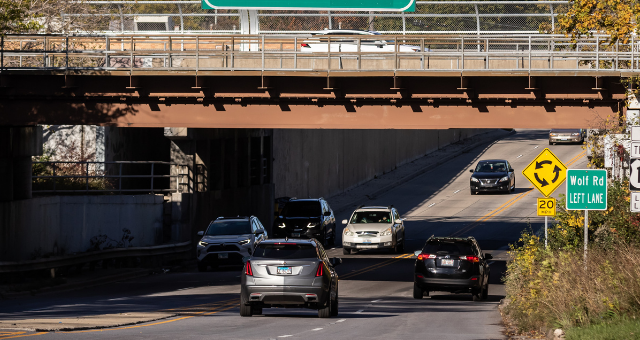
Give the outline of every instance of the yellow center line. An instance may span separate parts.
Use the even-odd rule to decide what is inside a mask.
[[[200,314],[205,315],[209,315],[236,307],[239,303],[239,299],[234,299],[233,301],[229,300],[226,301],[231,301],[213,309],[213,310],[206,311],[195,313],[193,313],[197,315],[191,315],[168,320],[147,324],[132,326],[113,328],[99,329],[79,331],[75,331],[61,332],[64,333],[84,333],[95,332],[114,331],[119,330],[139,328],[165,324],[173,322],[187,319],[195,317]],[[221,308],[225,306],[227,308]]]
[[[0,339],[9,339],[34,336],[40,335],[47,334],[47,332],[42,332],[27,334],[23,334],[26,332],[16,332],[16,333],[4,335],[0,335]]]

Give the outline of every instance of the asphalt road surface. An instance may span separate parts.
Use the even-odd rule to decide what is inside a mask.
[[[170,318],[128,326],[69,332],[36,332],[20,330],[0,330],[0,338],[31,337],[46,339],[288,339],[505,339],[497,304],[506,294],[500,278],[505,270],[508,244],[516,242],[523,230],[529,228],[540,233],[545,219],[536,216],[536,198],[541,196],[520,173],[544,148],[549,147],[568,168],[585,168],[587,160],[580,145],[548,145],[547,130],[522,130],[486,147],[478,147],[408,182],[402,184],[371,201],[371,205],[395,205],[405,220],[407,242],[404,255],[378,251],[364,251],[351,255],[343,255],[340,248],[330,249],[329,256],[343,257],[343,264],[336,268],[340,276],[339,288],[340,306],[338,318],[318,319],[316,311],[299,309],[264,309],[264,315],[244,318],[238,315],[240,268],[225,268],[204,273],[190,272],[151,276],[78,291],[33,298],[0,301],[0,321],[45,318],[74,318],[94,315],[165,311],[178,315]],[[421,248],[430,235],[445,236],[474,236],[485,251],[494,255],[491,265],[491,281],[488,301],[473,302],[470,294],[433,293],[421,300],[412,299],[413,251]],[[508,159],[516,171],[516,192],[511,194],[491,194],[469,195],[469,171],[479,159]],[[349,217],[350,211],[337,216],[338,222]],[[552,196],[564,192],[564,184]]]

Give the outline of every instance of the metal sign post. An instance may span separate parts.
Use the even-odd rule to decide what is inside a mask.
[[[537,202],[537,216],[545,216],[545,249],[548,245],[548,216],[556,216],[556,198],[538,198]]]

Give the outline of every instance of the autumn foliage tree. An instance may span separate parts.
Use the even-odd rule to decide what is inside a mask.
[[[0,0],[0,35],[4,35],[10,33],[18,33],[38,29],[40,26],[35,19],[36,15],[30,11],[30,1],[26,0]]]
[[[619,41],[626,44],[630,39],[633,33],[639,33],[638,28],[638,22],[640,18],[640,1],[636,0],[573,0],[567,12],[559,16],[558,22],[561,30],[566,34],[575,39],[581,36],[592,35],[595,33],[603,33],[610,36],[609,44],[613,44]]]

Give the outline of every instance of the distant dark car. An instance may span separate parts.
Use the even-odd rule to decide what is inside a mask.
[[[274,237],[281,238],[300,238],[307,239],[314,238],[320,241],[324,245],[333,245],[335,241],[335,216],[327,201],[322,198],[314,199],[294,199],[289,200],[289,201],[274,222],[272,233]]]
[[[554,129],[549,131],[549,145],[560,143],[583,143],[584,139],[586,136],[586,130],[582,129]]]
[[[469,169],[472,174],[470,180],[470,190],[471,194],[476,194],[479,192],[502,192],[509,193],[515,190],[515,175],[514,170],[507,160],[480,160],[475,169]]]
[[[443,291],[455,293],[472,293],[474,302],[488,298],[488,286],[490,270],[487,260],[493,259],[490,254],[484,254],[474,238],[436,237],[432,236],[427,240],[423,249],[415,252],[417,258],[415,264],[413,298],[422,299],[424,295],[428,296],[430,291]]]

